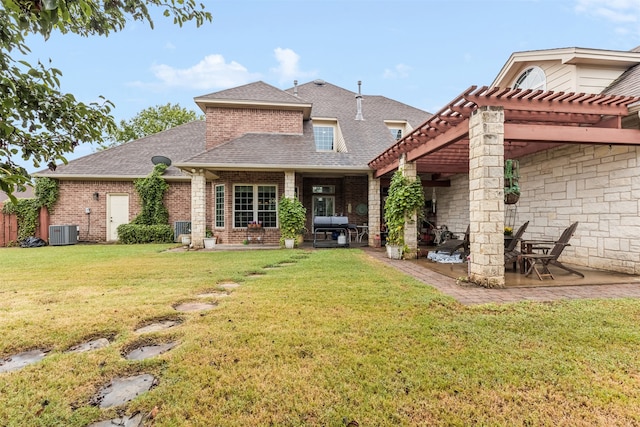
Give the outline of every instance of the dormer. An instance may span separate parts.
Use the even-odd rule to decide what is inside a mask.
[[[346,153],[347,151],[346,143],[343,136],[337,119],[333,118],[313,118],[312,121],[313,125],[314,139],[317,152],[335,152]]]
[[[592,93],[599,94],[624,72],[631,67],[640,63],[640,53],[632,51],[618,51],[577,48],[556,49],[518,52],[513,53],[491,85],[498,87],[516,87],[526,89]]]
[[[398,141],[413,130],[413,129],[406,120],[385,120],[384,122],[389,130],[391,135],[395,141]]]

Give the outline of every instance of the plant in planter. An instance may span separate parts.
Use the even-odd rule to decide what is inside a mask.
[[[203,240],[203,242],[205,249],[212,249],[215,247],[217,238],[213,235],[213,233],[211,229],[207,227],[205,233],[205,237]]]
[[[292,199],[283,195],[279,202],[278,208],[281,236],[281,244],[284,243],[286,248],[293,247],[299,235],[303,234],[305,230],[306,213],[306,209],[298,199]]]
[[[421,217],[425,201],[422,185],[419,176],[413,181],[402,175],[402,170],[397,170],[392,177],[387,199],[386,198],[384,209],[384,216],[387,228],[387,253],[390,258],[401,258],[407,248],[405,244],[404,237],[405,223],[412,220],[413,214],[417,215],[418,219]]]
[[[520,196],[519,177],[520,179],[519,168],[519,160],[505,159],[504,176],[504,198],[505,204],[514,204],[518,202]]]

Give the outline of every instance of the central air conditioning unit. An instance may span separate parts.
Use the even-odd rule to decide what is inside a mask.
[[[191,233],[191,221],[178,221],[174,222],[174,242],[178,242],[179,240],[179,236],[183,234],[188,235],[192,234]]]
[[[49,225],[49,243],[51,246],[70,245],[76,244],[78,241],[78,225]]]

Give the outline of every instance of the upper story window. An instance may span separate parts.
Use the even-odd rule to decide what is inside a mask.
[[[518,76],[513,86],[516,89],[546,90],[546,77],[544,72],[541,68],[537,66],[533,66],[528,68]]]
[[[336,118],[312,118],[316,151],[321,152],[335,152],[344,153],[348,152],[346,142],[342,134],[340,126]]]
[[[405,121],[397,121],[385,120],[385,123],[390,132],[390,133],[394,140],[398,141],[401,139],[412,130],[409,124]]]
[[[317,151],[334,151],[335,131],[335,127],[328,125],[313,125],[316,148]]]
[[[390,127],[389,129],[392,136],[396,141],[402,139],[403,135],[403,130],[399,128],[394,128]]]

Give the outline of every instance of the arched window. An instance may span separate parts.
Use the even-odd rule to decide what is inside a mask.
[[[544,72],[541,68],[537,66],[527,68],[523,73],[522,72],[516,80],[514,84],[514,88],[519,89],[546,90],[546,77]]]

